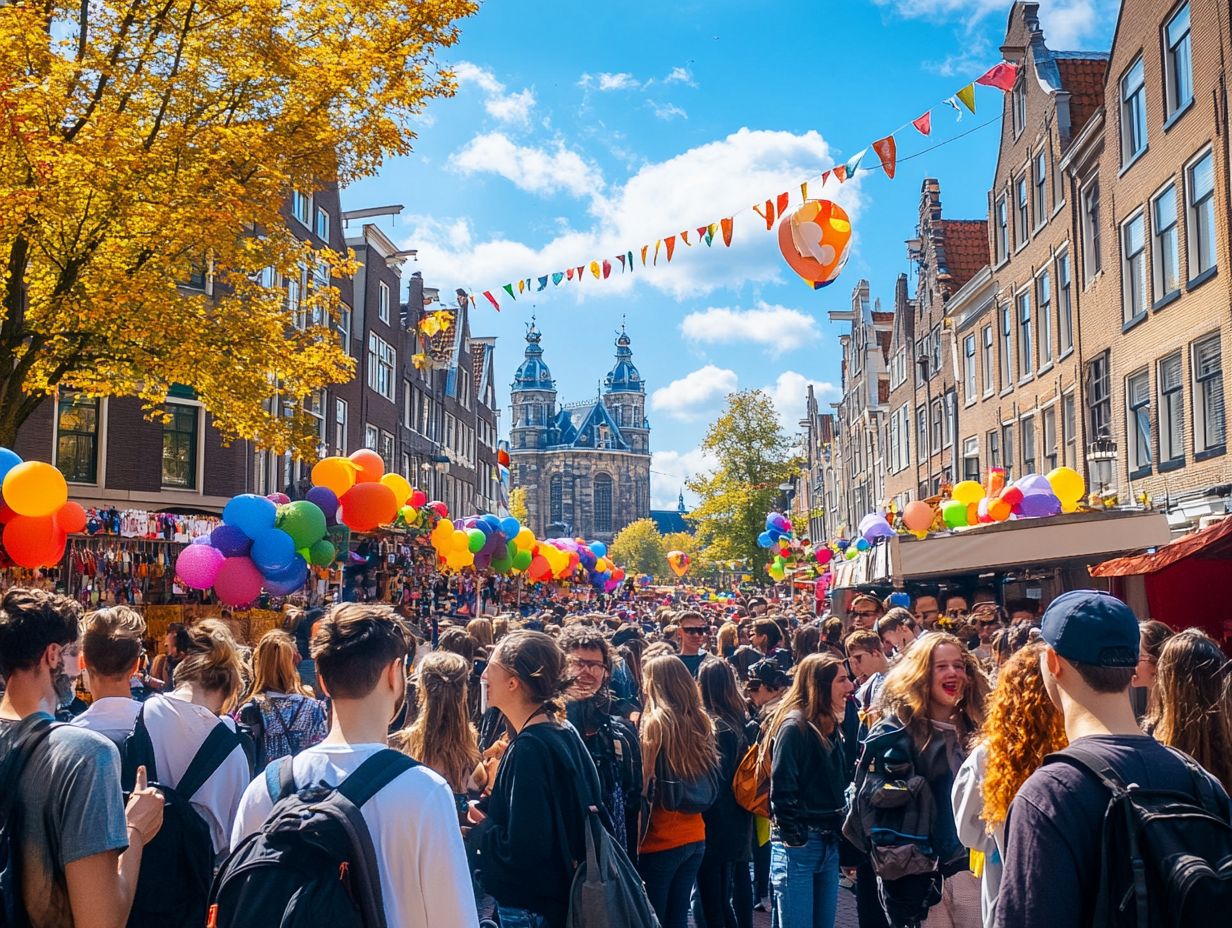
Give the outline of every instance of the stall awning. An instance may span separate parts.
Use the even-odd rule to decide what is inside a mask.
[[[1091,567],[1090,574],[1096,577],[1129,576],[1155,573],[1182,560],[1192,557],[1216,560],[1232,559],[1232,516],[1204,529],[1184,536],[1161,547],[1153,554],[1143,554],[1112,559]]]

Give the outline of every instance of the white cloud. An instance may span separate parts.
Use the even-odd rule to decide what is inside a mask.
[[[464,173],[494,173],[504,177],[521,189],[532,193],[549,194],[563,191],[579,197],[594,195],[604,182],[599,169],[558,140],[551,149],[517,145],[501,132],[490,132],[475,137],[454,156],[453,166]]]
[[[673,68],[663,80],[664,84],[681,83],[691,87],[698,87],[689,69],[678,66]]]
[[[1110,41],[1111,30],[1119,5],[1118,0],[1040,0],[1039,18],[1048,47],[1054,50],[1100,50]],[[879,5],[891,8],[902,17],[954,23],[968,32],[980,26],[987,17],[994,16],[991,28],[1003,29],[1006,4],[1001,0],[875,0]],[[951,69],[960,64],[970,64],[971,68],[980,67],[967,54],[949,59]],[[979,62],[986,67],[996,62],[997,53],[988,47],[988,54]],[[948,69],[943,61],[940,73],[946,74]],[[1094,42],[1097,46],[1093,49],[1087,47]]]
[[[693,246],[678,241],[671,267],[643,267],[638,259],[635,272],[614,276],[603,284],[602,295],[628,294],[637,285],[648,285],[681,299],[698,297],[721,287],[739,287],[783,280],[792,276],[778,249],[776,236],[767,233],[762,220],[749,207],[750,202],[786,191],[794,195],[800,182],[842,160],[817,131],[794,132],[744,129],[661,162],[644,164],[622,185],[601,187],[597,170],[573,152],[562,160],[574,170],[568,183],[539,169],[562,150],[519,149],[503,137],[482,136],[467,146],[469,168],[499,172],[525,188],[530,178],[502,163],[503,158],[518,158],[536,167],[534,183],[542,187],[579,191],[591,184],[598,190],[588,206],[589,216],[569,228],[554,230],[548,240],[534,243],[503,233],[491,222],[478,227],[471,220],[412,215],[406,219],[410,231],[405,241],[438,279],[480,291],[497,290],[506,282],[556,271],[632,250],[637,258],[646,244],[652,257],[656,239],[688,230]],[[861,177],[842,185],[832,178],[823,194],[839,202],[859,225]],[[734,236],[729,250],[717,234],[711,247],[696,243],[696,227],[734,215]],[[570,292],[580,301],[597,288],[574,285]],[[501,146],[502,155],[478,149],[485,138]],[[814,197],[824,192],[813,182],[810,192]]]
[[[796,435],[801,431],[799,423],[806,413],[806,388],[812,383],[819,404],[839,397],[839,389],[829,382],[813,380],[795,371],[789,370],[781,372],[774,383],[760,388],[768,393],[773,401],[779,416],[781,425],[788,435]]]
[[[509,93],[504,83],[498,80],[492,71],[468,61],[461,61],[451,67],[460,86],[471,85],[478,87],[485,95],[484,108],[491,116],[503,123],[525,125],[529,123],[530,114],[535,105],[536,101],[533,91],[527,88],[520,91]]]
[[[759,301],[753,309],[713,307],[689,313],[680,324],[680,332],[687,340],[707,344],[720,344],[738,342],[750,342],[764,346],[772,357],[777,357],[786,352],[817,341],[822,335],[815,317],[804,312],[779,305]]]
[[[698,448],[683,452],[672,450],[657,450],[652,452],[651,473],[651,504],[654,509],[676,509],[679,494],[683,489],[687,507],[692,508],[697,500],[684,486],[687,480],[711,470],[717,463],[710,454]]]
[[[643,85],[633,75],[626,72],[606,73],[597,74],[597,89],[602,92],[642,89]]]
[[[708,364],[654,391],[651,396],[651,408],[672,418],[682,421],[696,421],[706,417],[716,409],[723,398],[737,389],[738,377],[734,371]]]
[[[648,104],[658,119],[666,121],[676,118],[682,118],[687,119],[687,112],[683,109],[671,103],[658,103],[654,101],[648,101]]]

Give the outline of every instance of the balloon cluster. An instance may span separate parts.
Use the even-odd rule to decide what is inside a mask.
[[[852,234],[850,219],[841,206],[829,200],[809,200],[781,220],[778,230],[778,239],[781,251],[789,266],[816,290],[827,286],[839,276],[849,256]]]
[[[1007,485],[1003,468],[990,468],[983,485],[969,479],[954,485],[950,499],[941,504],[941,514],[946,526],[951,529],[972,525],[1019,519],[1047,517],[1074,511],[1085,492],[1085,484],[1081,475],[1073,469],[1065,466],[1053,469],[1047,475],[1029,474]]]
[[[771,563],[766,570],[776,582],[783,581],[788,570],[794,568],[797,551],[791,522],[780,512],[771,512],[766,517],[765,530],[758,535],[757,541],[759,546],[770,550],[774,556]]]
[[[674,550],[667,553],[666,558],[670,569],[675,573],[677,577],[682,577],[689,569],[691,565],[691,557],[686,553],[678,550]]]
[[[409,522],[416,521],[425,504],[438,510],[444,507],[443,503],[428,503],[425,493],[414,489],[405,477],[396,473],[386,473],[383,460],[378,453],[370,449],[362,449],[346,457],[328,457],[319,461],[312,469],[313,490],[309,491],[308,498],[318,491],[323,510],[332,505],[337,512],[337,521],[356,532],[370,532],[382,525],[392,524],[400,516]]]
[[[86,513],[79,504],[69,501],[67,483],[60,471],[49,463],[23,460],[8,448],[0,448],[0,523],[3,527],[3,552],[14,564],[31,569],[57,565],[63,557],[68,534],[82,531],[86,525]]]

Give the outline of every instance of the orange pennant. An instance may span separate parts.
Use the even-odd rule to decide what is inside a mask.
[[[667,261],[669,262],[672,258],[675,246],[676,236],[670,236],[665,239]]]
[[[725,218],[721,220],[721,229],[723,241],[726,247],[730,247],[733,235],[734,225],[734,218]]]
[[[756,205],[752,207],[755,212],[765,220],[767,230],[773,229],[775,218],[775,209],[774,202],[769,199],[765,201],[764,211]]]
[[[679,233],[680,237],[686,245],[691,247],[692,243],[689,241],[688,234],[690,233],[686,230]]]
[[[879,157],[886,174],[891,179],[895,177],[896,155],[896,143],[892,135],[872,143],[872,147]]]
[[[832,169],[832,173],[839,181],[841,183],[845,182],[846,176],[846,169],[845,165],[839,165]]]
[[[647,256],[649,245],[643,245],[641,248],[641,261],[644,267],[646,264]]]
[[[786,212],[789,205],[789,195],[786,191],[778,195],[777,206],[777,215],[781,216]]]

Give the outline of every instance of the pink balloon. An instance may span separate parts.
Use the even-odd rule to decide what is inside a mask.
[[[176,575],[184,584],[193,589],[204,590],[213,586],[226,559],[222,552],[212,546],[194,544],[182,549],[176,561]]]
[[[214,591],[220,601],[227,605],[236,606],[246,605],[256,600],[260,594],[264,578],[248,556],[226,558],[218,571],[214,584]]]

